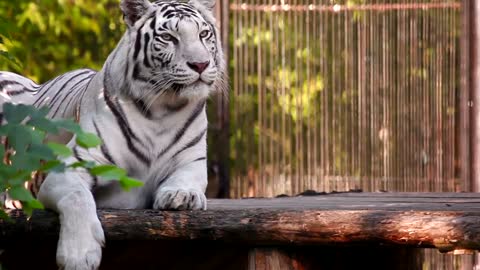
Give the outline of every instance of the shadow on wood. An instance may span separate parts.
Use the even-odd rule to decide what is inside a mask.
[[[420,269],[421,259],[414,256],[416,249],[384,247],[373,247],[369,248],[357,247],[352,248],[340,247],[309,247],[283,248],[271,247],[253,248],[246,246],[238,246],[208,242],[164,241],[110,241],[105,249],[100,270],[138,269],[203,270],[312,270],[332,269],[339,270],[364,269],[386,269],[393,270]],[[55,262],[56,241],[34,241],[40,239],[19,239],[5,250],[0,257],[0,262],[3,268],[9,270],[28,270],[32,269],[53,270],[57,269]]]

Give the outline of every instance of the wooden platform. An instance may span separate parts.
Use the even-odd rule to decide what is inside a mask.
[[[254,251],[249,253],[255,263],[259,260],[267,260],[261,248],[282,248],[293,249],[308,246],[329,247],[360,247],[377,248],[381,247],[436,248],[442,252],[463,253],[469,250],[480,250],[480,193],[339,193],[310,196],[288,197],[268,199],[209,200],[209,210],[205,211],[108,210],[104,209],[98,211],[107,239],[107,248],[109,242],[134,241],[169,240],[193,242],[246,247]],[[21,211],[9,212],[15,223],[0,222],[0,247],[7,248],[17,239],[56,240],[58,236],[58,220],[55,214],[47,211],[38,211],[28,221]],[[277,254],[274,260],[286,260]],[[251,267],[248,269],[271,269],[267,268]]]

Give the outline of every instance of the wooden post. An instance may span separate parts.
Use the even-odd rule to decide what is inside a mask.
[[[462,3],[462,28],[463,32],[462,37],[462,54],[461,58],[462,64],[462,71],[460,101],[460,154],[461,177],[465,186],[463,191],[467,191],[480,192],[480,186],[480,107],[480,58],[480,51],[480,2],[473,0],[464,0]]]
[[[459,151],[459,159],[457,165],[461,183],[461,191],[471,191],[473,182],[471,176],[472,165],[471,154],[472,133],[470,124],[471,108],[471,63],[470,59],[471,53],[470,49],[472,36],[471,27],[471,8],[472,0],[462,0],[462,17],[461,53],[461,89],[457,106],[459,114],[459,124],[457,128],[458,135],[456,138]]]
[[[255,248],[250,250],[248,256],[248,270],[296,270],[305,269],[302,265],[300,261],[296,260],[296,258],[290,254],[279,249],[269,248]]]
[[[229,198],[230,191],[229,178],[229,136],[230,138],[229,129],[229,118],[230,120],[229,108],[228,93],[219,93],[216,98],[216,115],[217,123],[215,133],[216,146],[215,153],[215,168],[219,183],[218,182],[219,188],[216,197],[219,198]],[[229,1],[227,0],[217,1],[217,5],[215,11],[218,25],[219,25],[221,34],[224,56],[227,62],[227,66],[228,68],[229,54],[229,38],[228,34],[229,24]],[[225,74],[225,80],[228,80],[228,74]],[[225,91],[229,91],[228,87]]]

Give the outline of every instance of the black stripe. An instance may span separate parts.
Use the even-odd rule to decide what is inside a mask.
[[[26,88],[24,87],[23,89],[19,90],[14,90],[6,92],[7,95],[12,96],[16,96],[22,94],[26,92]]]
[[[28,186],[28,190],[29,190],[31,194],[35,196],[36,192],[35,192],[33,180],[35,179],[32,179],[32,183],[31,181]]]
[[[43,90],[44,86],[47,86],[48,84],[49,83],[44,84],[38,91],[40,94],[40,92],[42,93],[40,97],[31,105],[36,106],[38,105],[37,102],[40,102],[45,94],[47,94],[50,89],[55,85],[57,81],[64,77],[65,77],[66,74],[63,74],[57,77],[52,81],[51,82],[49,88],[45,90]]]
[[[148,33],[145,33],[144,36],[144,60],[144,65],[148,67],[151,67],[150,63],[148,59],[148,47],[150,39],[150,37]]]
[[[169,8],[170,6],[169,5],[165,5],[161,10],[162,13],[166,11],[165,10]]]
[[[19,90],[15,90],[15,92],[22,91],[22,93],[26,91],[33,92],[37,92],[33,89],[30,89],[26,87],[22,84],[16,81],[8,80],[3,80],[5,81],[0,81],[0,90],[5,88],[6,86],[13,85],[19,85],[23,87],[23,89]],[[8,91],[7,94],[11,95]]]
[[[138,137],[135,134],[131,129],[127,119],[122,109],[121,105],[117,102],[116,102],[110,97],[109,90],[106,88],[109,88],[108,83],[110,79],[109,64],[107,64],[103,82],[104,82],[104,86],[103,90],[104,98],[108,106],[116,118],[119,123],[122,130],[125,129],[125,131],[128,135],[128,137],[131,137],[138,141],[139,141]]]
[[[152,117],[152,113],[151,112],[147,107],[147,106],[143,100],[139,99],[135,99],[134,102],[135,105],[137,109],[141,112],[143,116],[149,119]]]
[[[23,85],[16,81],[8,80],[3,80],[5,81],[0,81],[0,88],[2,88],[9,85],[20,85],[24,86]]]
[[[91,71],[87,70],[80,73],[76,74],[68,79],[57,91],[49,103],[51,109],[55,104],[56,100],[60,97],[60,94],[62,94],[64,89],[66,88],[69,83],[70,83],[76,78],[80,76],[90,72]]]
[[[132,79],[140,81],[151,84],[151,85],[155,85],[158,81],[157,80],[153,80],[148,78],[144,76],[139,74],[139,65],[137,62],[134,67],[132,77]]]
[[[76,92],[76,94],[69,99],[66,106],[64,106],[64,111],[63,109],[62,115],[65,115],[65,113],[70,107],[71,102],[77,98],[77,97],[81,96],[79,101],[81,105],[81,97],[83,97],[83,94],[86,90],[91,80],[83,87],[83,88]],[[76,110],[74,107],[74,111]]]
[[[156,24],[156,16],[154,16],[153,19],[150,24],[150,28],[152,29],[155,34],[156,32],[156,26],[155,28]]]
[[[79,156],[77,147],[76,145],[73,149],[74,157],[79,161],[85,161]]]
[[[20,205],[22,204],[18,205],[20,202],[16,200],[12,200],[12,204],[15,208],[16,209],[22,209],[22,205]]]
[[[104,84],[104,98],[107,105],[112,112],[115,117],[125,139],[127,143],[129,149],[139,160],[148,165],[150,164],[150,160],[138,149],[134,145],[131,138],[138,139],[130,128],[130,127],[114,103],[110,98],[107,88],[106,84]]]
[[[79,101],[78,100],[79,104],[82,104],[83,98],[85,94],[88,91],[86,91],[91,83],[92,81],[91,79],[87,84],[83,92],[82,93],[82,94]],[[79,106],[79,112],[77,113],[81,114],[81,106]],[[91,71],[93,71],[92,69]]]
[[[183,147],[172,156],[172,158],[174,158],[182,152],[194,146],[199,143],[202,138],[203,138],[207,131],[207,129],[204,129],[202,132],[195,137]]]
[[[202,157],[198,158],[192,161],[192,162],[203,161],[201,160],[206,160],[206,157]]]
[[[170,144],[156,157],[159,158],[171,149],[183,136],[188,128],[201,113],[204,110],[206,102],[205,100],[201,102],[200,102],[189,117],[180,130],[178,130]]]
[[[134,50],[134,59],[137,59],[139,53],[141,48],[141,28],[139,28],[137,32],[135,43]]]
[[[102,134],[99,129],[97,125],[96,121],[93,121],[94,127],[96,131],[97,135],[98,135],[102,142],[100,148],[102,152],[102,153],[107,160],[112,164],[116,164],[113,159],[109,152],[104,140]]]
[[[148,78],[145,77],[141,75],[140,76],[139,65],[137,62],[134,66],[132,77],[135,80],[144,81],[142,82],[147,82],[149,81]]]
[[[80,84],[84,82],[85,80],[90,79],[95,75],[93,74],[92,74],[80,80],[72,86],[70,91],[66,94],[60,102],[55,111],[52,115],[52,118],[55,117],[62,104],[63,104],[67,97],[71,95],[71,94],[75,92],[75,93],[77,92],[73,90],[77,90],[76,87]]]

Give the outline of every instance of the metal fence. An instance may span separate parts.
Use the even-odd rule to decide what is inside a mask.
[[[420,0],[358,0],[342,1],[320,0],[235,0],[230,3],[230,31],[231,44],[230,57],[232,86],[231,105],[230,150],[233,162],[231,169],[231,197],[295,194],[310,189],[321,191],[360,189],[367,191],[459,191],[467,189],[467,184],[460,181],[458,165],[459,155],[459,122],[458,103],[460,88],[460,54],[461,10],[460,1]]]

